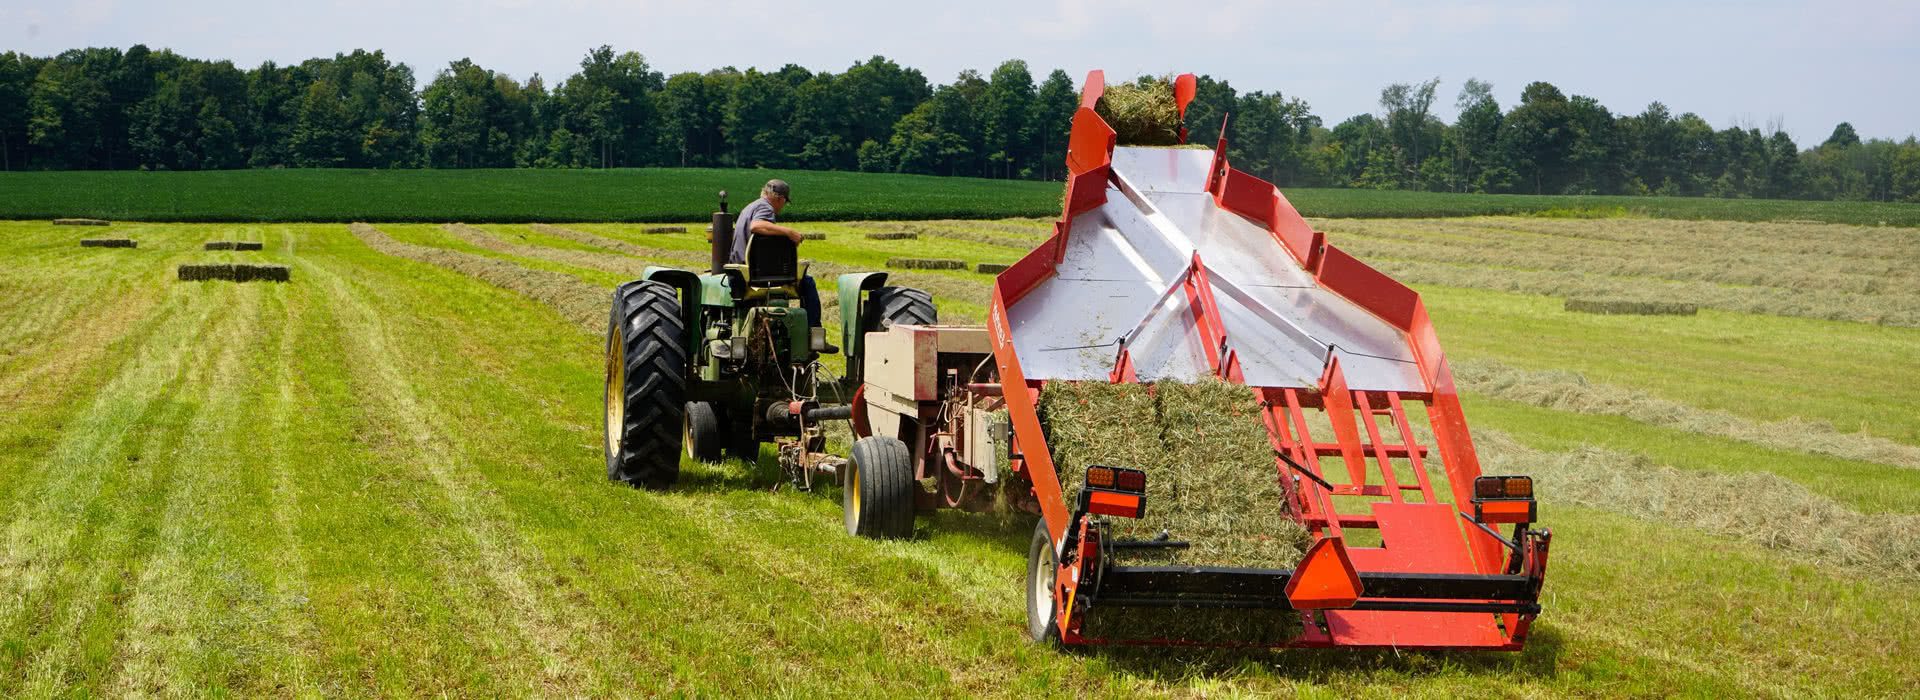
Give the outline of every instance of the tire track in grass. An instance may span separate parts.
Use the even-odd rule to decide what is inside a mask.
[[[600,686],[596,671],[583,662],[566,621],[585,619],[586,612],[575,609],[547,583],[554,580],[553,572],[545,571],[537,557],[530,555],[511,525],[489,515],[506,509],[476,472],[467,455],[453,448],[455,431],[432,403],[409,388],[412,381],[397,368],[405,364],[393,349],[394,337],[379,313],[330,269],[318,275],[333,305],[351,326],[366,329],[347,338],[350,361],[361,394],[375,403],[386,424],[404,427],[394,447],[405,454],[404,462],[423,467],[447,504],[460,534],[471,546],[468,551],[447,553],[474,559],[447,573],[482,573],[502,597],[509,623],[541,661],[536,686],[549,693],[578,694]],[[354,232],[371,246],[385,234]]]
[[[23,640],[18,650],[25,667],[20,677],[37,694],[77,685],[97,688],[108,672],[113,641],[126,621],[123,611],[125,583],[153,543],[152,533],[175,466],[168,456],[181,437],[180,427],[194,411],[181,392],[204,378],[207,358],[180,350],[219,326],[215,311],[222,305],[209,296],[174,288],[169,300],[188,305],[185,322],[169,326],[147,340],[117,377],[105,385],[44,461],[45,480],[18,488],[15,514],[6,526],[4,548],[0,548],[0,578],[11,589],[0,602],[0,621],[8,638]]]

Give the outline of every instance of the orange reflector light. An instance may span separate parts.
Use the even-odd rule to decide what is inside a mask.
[[[1115,471],[1112,467],[1092,466],[1087,469],[1085,483],[1090,486],[1102,488],[1114,488],[1115,482]]]
[[[1096,514],[1120,517],[1137,518],[1142,514],[1144,499],[1139,495],[1119,493],[1110,491],[1093,491],[1088,493],[1087,511]]]

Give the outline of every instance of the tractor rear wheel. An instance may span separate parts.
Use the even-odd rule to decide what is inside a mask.
[[[938,313],[929,292],[908,287],[884,286],[876,289],[870,294],[861,323],[863,332],[885,331],[897,324],[920,325],[935,325],[938,321]]]
[[[724,439],[721,421],[713,405],[708,402],[687,402],[683,422],[686,455],[696,460],[708,463],[718,463],[722,458],[722,450]]]
[[[1060,636],[1057,621],[1057,602],[1055,598],[1057,565],[1054,547],[1045,519],[1037,523],[1030,547],[1027,581],[1027,612],[1029,636],[1032,640],[1048,644],[1059,644]]]
[[[660,282],[639,279],[621,285],[614,291],[607,340],[607,376],[605,396],[605,453],[608,479],[655,490],[669,487],[678,479],[687,364],[684,327],[675,288]]]
[[[914,522],[914,500],[915,484],[911,456],[905,443],[892,437],[874,436],[858,440],[852,448],[850,460],[843,466],[842,495],[845,527],[850,534],[876,539],[897,539],[911,536]]]

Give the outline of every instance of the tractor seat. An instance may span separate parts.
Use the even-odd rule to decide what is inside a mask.
[[[726,265],[728,272],[743,284],[735,285],[735,297],[741,299],[763,299],[775,291],[788,298],[798,295],[795,286],[807,272],[808,264],[797,260],[797,244],[783,237],[752,235],[748,239],[745,265]]]

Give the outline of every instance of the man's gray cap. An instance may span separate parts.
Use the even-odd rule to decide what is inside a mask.
[[[770,179],[763,188],[767,191],[781,196],[789,202],[793,201],[788,183],[780,179]]]

